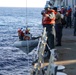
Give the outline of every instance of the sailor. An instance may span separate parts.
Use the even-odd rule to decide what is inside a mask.
[[[22,30],[20,29],[18,29],[18,32],[19,40],[23,40],[24,34]]]
[[[57,42],[56,46],[61,46],[62,33],[62,30],[63,26],[61,20],[63,17],[63,15],[61,18],[61,12],[60,14],[61,10],[57,10],[57,7],[52,8],[55,10],[56,14],[55,26],[56,34],[56,42]]]
[[[26,34],[30,34],[30,29],[26,28],[25,32]]]
[[[55,30],[55,11],[51,8],[54,8],[48,4],[46,4],[44,10],[41,12],[42,16],[42,23],[43,27],[46,27],[47,37],[48,37],[47,42],[47,43],[51,50],[52,49],[54,48],[54,44]],[[49,51],[48,48],[46,45],[45,51]],[[49,52],[49,53],[50,53],[51,52]]]
[[[30,29],[26,28],[24,35],[24,40],[28,40],[32,39],[32,36],[30,32]]]
[[[72,12],[72,8],[69,6],[66,12],[67,21],[65,22],[67,22],[66,27],[66,28],[69,27],[71,28],[72,26],[71,18]]]

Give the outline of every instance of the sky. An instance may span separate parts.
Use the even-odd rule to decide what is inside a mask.
[[[0,7],[44,7],[45,6],[46,0],[0,0]]]

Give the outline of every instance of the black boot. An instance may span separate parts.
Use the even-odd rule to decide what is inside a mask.
[[[56,44],[56,46],[63,46],[60,44]]]

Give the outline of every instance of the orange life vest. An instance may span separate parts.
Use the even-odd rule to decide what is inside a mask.
[[[24,36],[24,40],[30,40],[30,37],[28,36]]]
[[[68,11],[67,9],[66,16],[69,16],[72,11],[71,7]]]
[[[54,10],[50,10],[46,12],[45,13],[43,16],[42,21],[42,23],[43,25],[48,24],[55,24],[55,17],[51,19],[49,17],[45,16],[46,13],[47,14],[49,15],[53,12],[55,15],[55,11]]]
[[[23,38],[24,34],[23,31],[20,29],[18,31],[18,36],[22,36]]]
[[[30,34],[26,34],[25,32],[24,36],[24,40],[31,40],[32,39],[32,35]]]

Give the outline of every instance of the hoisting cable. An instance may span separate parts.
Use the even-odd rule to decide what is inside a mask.
[[[27,0],[26,1],[26,30],[28,26],[27,17]],[[29,44],[28,40],[26,40],[27,42],[27,48],[26,48],[28,52],[26,52],[29,53]],[[28,58],[28,70],[29,68],[29,55],[27,54]]]
[[[26,1],[26,25],[27,25],[27,0]],[[26,27],[27,27],[27,26],[26,26]]]
[[[28,29],[28,25],[27,18],[27,0],[26,1],[26,29]],[[29,45],[28,40],[26,40],[27,42],[27,50],[29,54]]]

